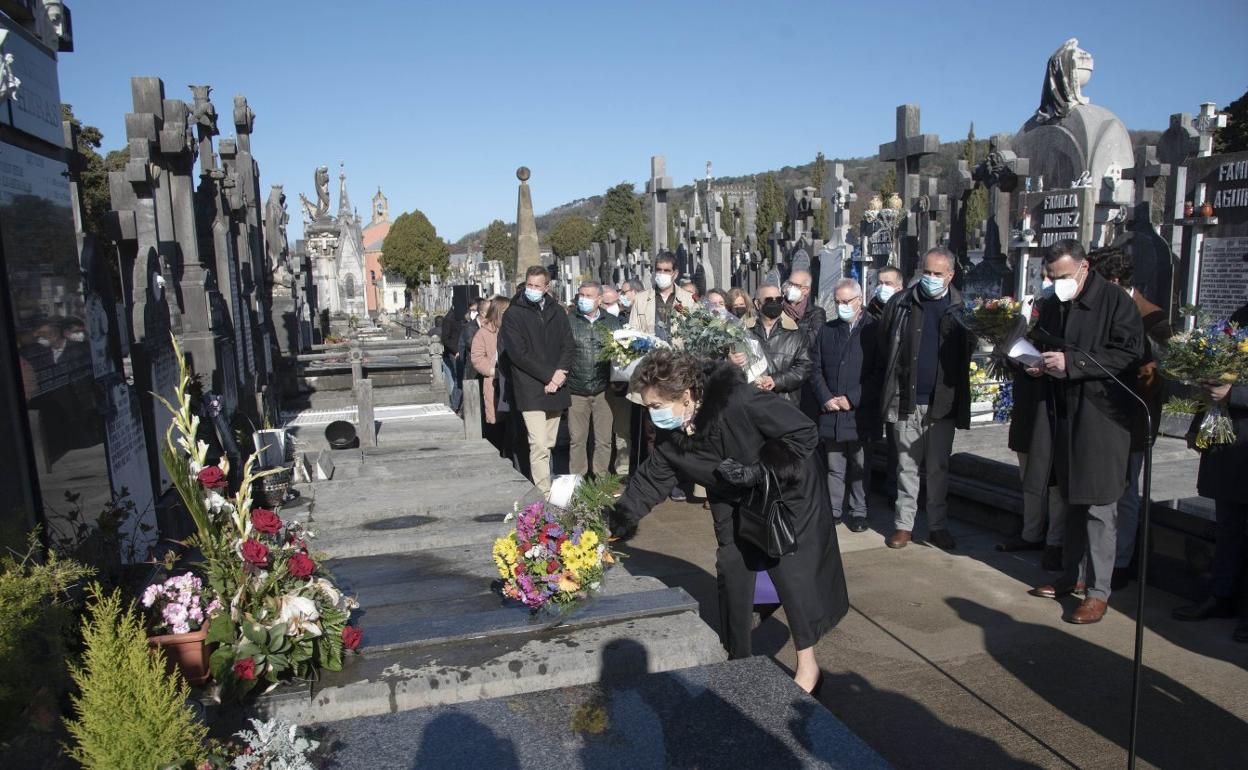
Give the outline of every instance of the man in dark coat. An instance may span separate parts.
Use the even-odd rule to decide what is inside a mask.
[[[864,444],[878,437],[880,425],[878,398],[879,394],[880,360],[875,322],[864,311],[861,288],[854,279],[842,279],[834,290],[837,318],[827,323],[817,336],[813,351],[813,388],[822,408],[818,422],[827,458],[829,494],[834,517],[841,520],[848,499],[848,528],[854,532],[866,531],[867,501],[865,483],[867,472]]]
[[[1040,494],[1051,479],[1065,514],[1064,572],[1058,580],[1031,590],[1034,595],[1052,599],[1075,592],[1084,582],[1088,595],[1067,620],[1078,625],[1102,620],[1112,588],[1112,575],[1115,556],[1116,505],[1125,488],[1133,422],[1143,419],[1131,394],[1118,385],[1101,367],[1125,382],[1132,379],[1143,353],[1143,326],[1132,298],[1092,271],[1080,243],[1067,239],[1056,242],[1044,253],[1045,271],[1054,284],[1055,296],[1042,300],[1034,336],[1042,351],[1043,365],[1027,369],[1027,375],[1043,379],[1046,409],[1037,411],[1024,485],[1026,491]],[[1038,334],[1063,340],[1060,350],[1052,338],[1047,344]]]
[[[472,340],[475,335],[480,329],[479,319],[483,318],[489,307],[489,299],[481,298],[472,305],[465,321],[461,326],[457,347],[457,358],[459,365],[459,375],[461,384],[464,378],[474,378],[478,376],[471,362],[470,355]]]
[[[503,318],[500,334],[510,376],[510,387],[515,399],[515,409],[521,413],[528,436],[532,482],[545,494],[550,490],[550,453],[556,444],[561,413],[570,406],[571,399],[565,384],[574,359],[575,346],[566,311],[547,293],[550,278],[544,267],[534,266],[527,269],[524,290],[516,295]]]
[[[609,335],[623,327],[618,318],[601,309],[602,286],[596,282],[586,281],[579,288],[576,309],[569,320],[576,352],[568,379],[571,402],[568,414],[570,446],[570,473],[584,475],[590,470],[586,450],[592,424],[594,441],[592,470],[596,478],[607,475],[615,432],[613,411],[606,391],[610,385],[610,363],[599,357]]]
[[[957,259],[946,249],[937,247],[923,255],[921,282],[890,298],[879,324],[880,343],[885,359],[880,408],[898,452],[898,493],[895,509],[895,531],[886,543],[891,548],[903,548],[910,542],[917,513],[921,477],[925,481],[930,543],[946,550],[957,546],[947,527],[948,470],[955,430],[970,428],[969,364],[974,340],[961,321],[962,296],[951,284]]]
[[[747,331],[760,345],[767,362],[767,372],[752,383],[759,389],[776,393],[795,405],[800,405],[802,390],[808,387],[812,366],[806,335],[792,319],[784,313],[778,286],[765,284],[757,290],[755,303],[759,313],[743,323]],[[734,352],[729,358],[735,365],[746,365],[746,355]]]
[[[793,270],[784,285],[783,304],[785,315],[795,321],[806,337],[808,348],[814,346],[816,337],[827,321],[827,312],[817,303],[812,274],[806,270]],[[808,381],[800,391],[798,403],[803,412],[814,421],[821,410],[812,386]]]
[[[442,356],[442,363],[451,409],[456,412],[460,410],[462,399],[462,391],[458,376],[458,364],[457,359],[458,345],[462,324],[455,311],[451,308],[442,321],[440,332],[440,341],[443,349]]]
[[[1211,400],[1220,405],[1233,424],[1235,439],[1231,444],[1217,445],[1201,451],[1197,488],[1200,495],[1214,500],[1216,521],[1215,550],[1212,568],[1211,595],[1198,604],[1176,608],[1172,613],[1177,620],[1191,621],[1240,616],[1240,621],[1232,636],[1238,642],[1248,642],[1248,601],[1241,601],[1236,607],[1236,595],[1243,592],[1242,582],[1248,570],[1248,424],[1248,385],[1220,385],[1205,388]],[[1244,305],[1230,319],[1242,328],[1248,326],[1248,305]],[[1190,430],[1193,439],[1203,417],[1198,415]]]

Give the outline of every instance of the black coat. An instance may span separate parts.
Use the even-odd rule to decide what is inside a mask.
[[[916,398],[917,359],[923,325],[923,301],[919,298],[920,286],[916,284],[894,295],[886,305],[878,326],[884,370],[880,402],[881,415],[885,422],[894,423],[913,412]],[[970,402],[969,367],[974,339],[962,323],[963,301],[960,293],[955,287],[949,287],[950,302],[940,321],[937,384],[931,408],[940,418],[951,417],[955,420],[955,427],[965,429],[970,427]]]
[[[1236,438],[1232,444],[1215,446],[1201,451],[1197,485],[1198,492],[1202,497],[1248,503],[1248,386],[1232,386],[1227,404],[1223,408],[1224,413],[1232,420]],[[1192,426],[1192,434],[1198,428],[1203,416],[1197,415]]]
[[[1066,376],[1037,378],[1044,393],[1032,413],[1025,491],[1040,494],[1051,480],[1062,489],[1068,502],[1075,505],[1109,504],[1117,501],[1125,489],[1133,423],[1145,419],[1136,401],[1100,369],[1087,354],[1067,348]],[[1089,275],[1081,294],[1069,302],[1064,334],[1062,330],[1062,303],[1053,296],[1040,301],[1037,329],[1056,335],[1092,355],[1099,363],[1126,383],[1132,382],[1143,351],[1143,327],[1137,307],[1131,297],[1093,272]],[[1058,396],[1065,401],[1070,429],[1064,436],[1057,433]]]
[[[881,426],[879,407],[880,381],[882,374],[882,358],[879,352],[879,339],[875,321],[864,312],[854,327],[839,318],[826,324],[818,335],[813,351],[813,389],[821,410],[817,420],[822,438],[837,442],[870,441],[878,438]],[[822,405],[838,394],[846,396],[853,408],[848,411],[822,411]]]
[[[800,320],[795,321],[806,337],[808,348],[813,346],[820,329],[827,323],[827,314],[824,308],[817,303],[812,295],[808,298],[807,310]],[[789,303],[785,302],[786,308]]]
[[[509,368],[508,386],[514,398],[513,406],[516,411],[534,411],[557,412],[569,408],[571,401],[567,383],[552,395],[543,391],[558,369],[571,371],[575,350],[575,346],[566,311],[552,298],[546,295],[544,309],[527,299],[522,292],[514,297],[502,321],[500,333],[500,362]]]
[[[746,329],[761,345],[768,364],[767,373],[774,381],[774,392],[794,404],[800,404],[802,391],[809,381],[812,369],[810,353],[805,334],[794,320],[783,314],[773,327],[769,337],[760,318],[756,317],[745,322]]]
[[[762,462],[775,470],[782,482],[784,498],[797,515],[797,551],[771,562],[747,541],[735,542],[747,559],[771,571],[775,584],[798,587],[782,598],[794,638],[814,640],[836,625],[848,610],[848,598],[824,473],[817,450],[819,443],[816,427],[799,409],[778,396],[746,384],[741,370],[736,366],[710,365],[699,409],[693,421],[694,432],[692,436],[660,430],[655,450],[632,476],[616,512],[635,522],[664,500],[680,481],[706,486],[711,507],[734,506],[744,491],[726,482],[714,471],[722,460],[732,458],[744,464]]]

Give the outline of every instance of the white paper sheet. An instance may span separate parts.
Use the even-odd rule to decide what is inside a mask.
[[[1040,351],[1025,337],[1019,337],[1010,347],[1007,353],[1009,358],[1027,367],[1036,367],[1041,365],[1043,361]]]

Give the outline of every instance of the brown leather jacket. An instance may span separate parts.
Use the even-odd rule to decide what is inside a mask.
[[[1137,381],[1137,390],[1148,406],[1152,422],[1153,434],[1150,438],[1150,443],[1155,441],[1160,424],[1162,400],[1162,379],[1159,373],[1155,350],[1164,348],[1173,334],[1167,315],[1164,310],[1146,298],[1137,288],[1131,293],[1142,321],[1145,333],[1145,351],[1142,365],[1138,368]],[[1132,447],[1133,451],[1142,451],[1143,445],[1142,436],[1133,438]]]

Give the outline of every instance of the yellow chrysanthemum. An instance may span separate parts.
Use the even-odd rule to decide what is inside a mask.
[[[512,569],[516,563],[518,556],[518,552],[513,534],[495,540],[492,550],[492,556],[502,578],[507,579],[512,577]]]

